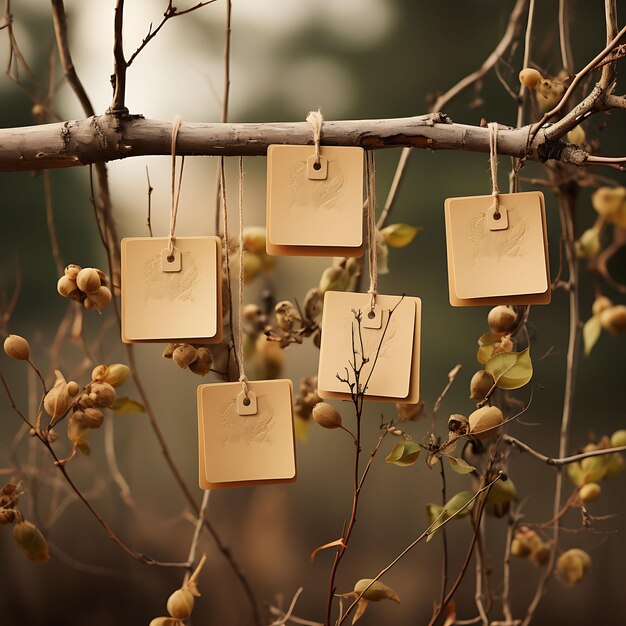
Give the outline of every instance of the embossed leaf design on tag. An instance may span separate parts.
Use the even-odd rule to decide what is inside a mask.
[[[485,367],[485,371],[493,377],[498,387],[504,389],[510,390],[517,389],[527,384],[532,377],[533,372],[532,363],[528,348],[520,352],[514,352],[498,354],[490,358]]]

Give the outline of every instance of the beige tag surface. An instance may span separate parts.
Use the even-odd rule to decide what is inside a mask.
[[[420,361],[421,299],[414,297],[377,295],[374,316],[370,320],[371,296],[367,294],[328,291],[325,295],[324,302],[318,378],[318,394],[324,399],[350,399],[350,390],[344,379],[355,382],[353,367],[353,349],[357,350],[357,367],[363,353],[368,360],[362,370],[360,381],[363,386],[371,373],[365,394],[367,400],[380,401],[399,401],[416,404],[419,400]],[[362,316],[360,334],[355,312],[360,311]],[[388,312],[397,306],[390,319]],[[338,379],[338,374],[344,381]]]
[[[296,464],[292,401],[293,389],[291,380],[248,381],[248,388],[256,403],[256,411],[251,413],[241,400],[242,385],[238,382],[199,385],[197,392],[198,406],[199,482],[201,488],[210,489],[282,482],[292,482],[296,480]]]
[[[450,300],[452,306],[462,306],[504,304],[534,304],[549,303],[551,297],[545,210],[543,194],[539,192],[525,192],[513,194],[499,194],[501,212],[506,218],[506,229],[490,223],[492,201],[492,195],[455,198],[445,200],[445,214]]]
[[[168,254],[169,237],[124,238],[121,244],[121,275],[122,339],[123,343],[181,341],[199,343],[218,343],[222,336],[221,239],[213,236],[197,237],[176,237],[173,255]]]
[[[320,150],[320,168],[315,170],[315,150],[312,146],[270,145],[267,154],[267,253],[275,255],[337,256],[361,256],[363,252],[363,211],[364,149],[356,147],[342,147],[322,146]]]

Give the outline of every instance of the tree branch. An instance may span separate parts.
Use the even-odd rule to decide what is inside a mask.
[[[573,455],[566,457],[556,458],[545,455],[535,450],[528,445],[514,437],[509,435],[504,435],[503,440],[510,445],[517,448],[521,451],[528,453],[535,458],[551,466],[559,467],[580,461],[586,458],[626,452],[626,446],[621,446],[594,450]]]
[[[140,116],[119,117],[107,114],[74,121],[18,128],[0,129],[0,171],[23,171],[98,164],[135,156],[171,154],[171,122],[146,119]],[[407,146],[431,150],[455,150],[489,153],[489,132],[487,128],[454,123],[442,112],[406,118],[348,121],[328,121],[324,123],[324,145],[360,146],[366,149],[378,149]],[[310,125],[305,122],[245,123],[186,123],[181,125],[177,145],[177,154],[199,156],[247,156],[264,155],[271,144],[313,145]],[[541,129],[527,149],[530,126],[517,129],[501,127],[498,136],[498,150],[500,154],[544,162],[550,159],[581,166],[592,162],[588,153],[579,147],[548,136],[548,131]]]

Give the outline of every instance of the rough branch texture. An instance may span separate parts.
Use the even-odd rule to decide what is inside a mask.
[[[132,116],[101,115],[75,121],[18,128],[0,129],[0,171],[19,171],[65,167],[105,162],[134,156],[170,154],[172,123]],[[487,128],[453,123],[443,112],[426,115],[394,119],[325,122],[322,131],[322,144],[356,146],[372,149],[407,146],[435,150],[460,150],[489,153],[489,133]],[[269,144],[312,144],[312,130],[307,122],[261,123],[201,123],[183,122],[178,135],[177,153],[183,155],[264,156]],[[537,160],[556,159],[582,166],[589,155],[578,147],[556,140],[547,142],[543,130],[538,133],[528,150],[529,126],[518,129],[502,127],[498,136],[498,154]]]

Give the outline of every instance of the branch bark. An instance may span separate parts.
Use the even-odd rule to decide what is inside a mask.
[[[73,121],[17,128],[0,129],[0,171],[24,171],[98,164],[135,156],[170,155],[172,123],[135,116],[122,117],[106,114]],[[348,121],[329,121],[324,123],[324,145],[359,146],[370,150],[394,147],[413,147],[432,150],[456,150],[489,153],[489,132],[487,128],[454,123],[442,112],[406,118]],[[313,145],[310,125],[305,122],[247,123],[188,123],[181,124],[177,146],[177,154],[195,156],[263,156],[271,144]],[[527,149],[530,126],[517,129],[501,127],[498,136],[498,154],[539,161],[552,159],[580,166],[586,164],[589,154],[579,147],[548,136],[542,128]]]

